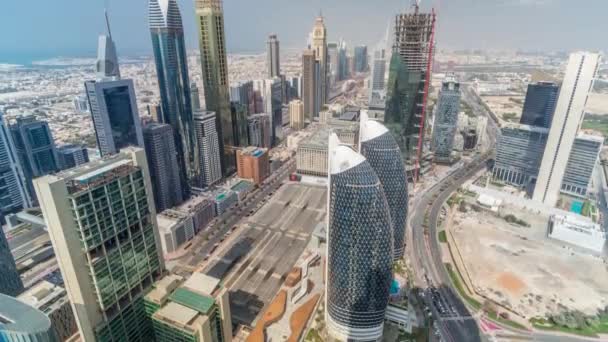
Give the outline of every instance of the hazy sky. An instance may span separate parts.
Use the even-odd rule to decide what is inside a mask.
[[[605,49],[606,45],[608,1],[602,0],[422,0],[423,7],[436,6],[439,18],[437,42],[440,48],[496,48],[537,50]],[[91,55],[95,53],[97,36],[104,31],[103,12],[104,2],[108,3],[114,35],[120,54],[150,53],[150,42],[147,20],[147,0],[4,0],[0,14],[0,63],[14,60],[21,56],[68,56]],[[231,52],[264,51],[267,33],[278,33],[283,47],[303,48],[315,17],[321,8],[326,19],[330,41],[343,37],[351,44],[372,44],[382,37],[389,21],[396,12],[407,7],[410,0],[224,0],[227,46]],[[197,47],[193,0],[178,0],[182,14],[189,48]]]

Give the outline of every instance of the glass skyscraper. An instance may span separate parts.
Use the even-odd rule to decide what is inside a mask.
[[[433,131],[433,136],[432,145],[434,152],[434,158],[436,162],[448,163],[452,162],[452,153],[456,132],[458,128],[458,116],[460,109],[460,84],[453,75],[449,75],[443,82],[439,95],[435,117]]]
[[[559,86],[552,82],[539,82],[528,85],[522,116],[519,122],[522,124],[539,127],[550,128],[557,101],[559,94]]]
[[[30,193],[26,187],[26,183],[21,164],[18,157],[10,131],[4,121],[2,112],[0,112],[0,216],[17,212],[24,208],[32,206]]]
[[[360,153],[365,157],[376,173],[384,189],[389,208],[392,221],[394,242],[394,261],[401,260],[403,257],[408,209],[408,191],[407,178],[399,147],[396,141],[387,128],[378,122],[369,119],[366,112],[361,112],[360,135]]]
[[[162,114],[162,122],[171,125],[173,129],[181,181],[184,193],[188,192],[188,183],[201,171],[195,170],[198,166],[194,159],[194,150],[195,146],[193,124],[193,113],[190,90],[190,83],[188,73],[187,54],[185,45],[184,34],[180,11],[175,0],[162,1],[156,0],[149,0],[149,22],[161,98]]]
[[[0,294],[0,305],[1,309],[0,322],[0,341],[5,342],[60,342],[52,328],[50,319],[42,312],[10,296]]]
[[[329,183],[328,220],[326,309],[327,313],[328,330],[331,336],[340,340],[378,341],[382,334],[392,275],[393,253],[393,238],[392,225],[389,208],[382,185],[370,163],[362,156],[346,146],[339,146],[338,137],[334,134],[329,137]]]
[[[16,267],[15,261],[7,241],[4,231],[0,227],[0,294],[3,294],[11,296],[18,296],[24,289],[22,281]]]

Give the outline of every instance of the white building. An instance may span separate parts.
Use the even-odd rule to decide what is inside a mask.
[[[562,85],[547,142],[534,192],[533,199],[553,207],[557,202],[566,168],[572,147],[583,118],[588,95],[592,87],[600,62],[600,55],[595,53],[580,52],[571,54]]]
[[[161,238],[161,244],[164,256],[174,252],[192,239],[195,235],[193,217],[183,213],[173,210],[167,210],[157,216],[158,227]]]
[[[569,215],[554,215],[549,219],[548,232],[549,237],[553,238],[598,254],[601,254],[606,243],[607,235],[600,225],[593,222],[589,219],[579,215],[567,214]]]

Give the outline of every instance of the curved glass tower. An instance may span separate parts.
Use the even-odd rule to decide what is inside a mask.
[[[200,173],[195,162],[194,153],[194,146],[193,119],[185,42],[181,16],[176,0],[149,0],[149,21],[161,98],[162,112],[162,122],[172,126],[174,133],[180,173],[184,191],[186,192],[191,179]]]
[[[55,342],[59,341],[52,327],[50,319],[42,312],[12,297],[0,293],[0,307],[2,307],[0,318],[0,341],[7,342]]]
[[[340,340],[374,341],[381,339],[392,274],[393,248],[393,238],[390,214],[382,186],[370,163],[362,156],[346,146],[338,146],[337,136],[330,136],[329,159],[328,234],[326,304],[328,328],[329,334]]]
[[[405,232],[407,220],[408,206],[408,194],[407,177],[402,157],[399,146],[396,140],[387,128],[377,121],[369,120],[366,112],[361,112],[360,135],[360,152],[368,161],[376,173],[383,186],[385,194],[389,207],[393,225],[394,247],[394,261],[400,260],[403,256],[405,240]]]

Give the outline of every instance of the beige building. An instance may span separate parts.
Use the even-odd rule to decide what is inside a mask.
[[[330,132],[336,133],[342,144],[347,145],[356,150],[358,149],[358,123],[348,122],[342,122],[338,120],[331,120],[328,126],[322,127],[309,138],[298,146],[296,154],[296,163],[297,173],[310,176],[325,177],[328,175],[328,141]]]
[[[300,130],[305,127],[304,114],[304,103],[300,100],[294,100],[289,103],[290,127],[295,130]]]
[[[164,266],[148,167],[144,149],[129,147],[114,155],[53,175],[44,176],[33,181],[65,285],[76,319],[82,340],[86,342],[103,341],[147,340],[153,332],[140,322],[145,320],[141,299],[164,270]]]
[[[328,68],[327,39],[327,30],[322,16],[317,16],[312,33],[312,50],[315,51],[316,59],[319,64],[319,70],[320,78],[319,82],[320,92],[320,99],[319,97],[320,104],[319,108],[328,102],[327,101],[329,92],[327,72]]]
[[[232,342],[232,327],[228,289],[220,287],[220,280],[201,273],[195,272],[187,279],[177,275],[167,275],[154,285],[154,289],[145,296],[144,303],[147,315],[151,319],[157,341],[166,341],[170,340],[210,342]]]

